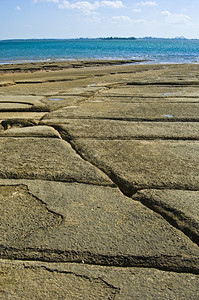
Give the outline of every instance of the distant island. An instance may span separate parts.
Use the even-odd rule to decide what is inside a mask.
[[[178,37],[168,38],[154,37],[148,36],[150,37],[142,37],[138,39],[143,39],[147,40],[150,39],[155,40],[153,39],[160,40],[160,39],[163,40],[189,40],[183,36],[178,36],[180,37],[176,36]]]
[[[102,40],[136,40],[136,38],[134,37],[103,37],[98,39]]]

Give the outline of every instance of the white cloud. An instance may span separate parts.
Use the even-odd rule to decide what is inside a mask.
[[[101,7],[112,8],[116,8],[116,9],[125,7],[122,1],[117,1],[119,0],[113,1],[104,0],[100,1],[92,1],[92,2],[85,0],[87,1],[77,1],[57,0],[31,0],[34,2],[32,3],[44,2],[48,2],[57,3],[59,8],[64,9],[78,10],[85,14],[95,14],[97,9],[98,9]]]
[[[123,5],[122,1],[101,1],[100,6],[109,7],[116,8],[120,8],[124,7],[124,3]]]
[[[81,11],[85,14],[90,14],[95,13],[95,10],[99,7],[99,3],[100,2],[96,1],[93,3],[91,3],[87,1],[79,1],[74,3],[70,3],[69,1],[64,0],[60,5],[59,3],[59,8],[64,9],[80,10]]]
[[[16,10],[19,11],[21,10],[21,7],[20,6],[16,6]]]
[[[63,1],[59,4],[59,8],[64,9],[80,10],[81,11],[85,14],[91,14],[95,13],[96,10],[101,7],[116,8],[120,8],[124,7],[124,5],[122,1],[97,1],[90,3],[92,2],[86,1],[82,1],[72,2],[65,0],[61,0]]]
[[[143,6],[152,6],[153,7],[158,5],[156,2],[152,1],[144,1],[146,2],[142,2],[138,3],[138,5]]]
[[[132,11],[136,13],[142,12],[141,11],[141,9],[133,9]]]
[[[148,22],[144,19],[136,19],[138,20],[133,20],[133,24],[143,24],[150,23]]]
[[[118,22],[124,21],[122,22],[129,22],[127,23],[131,22],[130,23],[134,21],[129,17],[127,16],[114,16],[113,15],[112,20]]]
[[[171,14],[169,11],[163,11],[162,10],[161,15],[169,17]]]
[[[124,22],[134,24],[145,24],[148,22],[144,19],[136,19],[136,20],[129,18],[131,17],[125,16],[116,16],[112,17],[112,20],[115,22],[121,22],[119,23]]]
[[[161,14],[162,15],[164,16],[167,23],[174,24],[185,24],[190,23],[188,22],[192,19],[189,16],[182,13],[172,13],[169,11],[162,11]]]

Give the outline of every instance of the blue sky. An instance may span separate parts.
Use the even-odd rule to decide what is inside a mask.
[[[127,37],[129,36],[142,37],[146,36],[165,37],[170,37],[183,36],[189,38],[199,38],[199,20],[198,16],[199,10],[199,0],[170,0],[144,1],[125,0],[117,1],[111,0],[107,1],[97,0],[88,0],[84,1],[74,0],[0,0],[0,39],[25,38],[63,38],[96,37],[119,36]]]

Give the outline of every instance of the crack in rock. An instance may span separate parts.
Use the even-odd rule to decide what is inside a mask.
[[[18,243],[36,231],[43,230],[50,227],[55,226],[59,226],[62,222],[63,216],[53,211],[49,210],[46,204],[35,196],[30,193],[27,186],[23,185],[8,185],[2,186],[1,184],[0,189],[0,193],[1,213],[0,230],[1,234],[0,243],[3,244],[11,239]]]

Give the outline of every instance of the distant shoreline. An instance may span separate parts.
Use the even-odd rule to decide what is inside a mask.
[[[109,40],[107,41],[116,40],[179,40],[189,40],[187,41],[194,40],[199,40],[198,38],[194,38],[178,37],[155,37],[96,37],[90,38],[84,37],[81,37],[77,38],[30,38],[8,39],[1,39],[0,42],[8,42],[29,41],[68,41],[72,40],[76,41],[93,40]]]
[[[39,62],[25,63],[11,64],[1,64],[0,67],[0,73],[24,72],[28,72],[47,71],[57,71],[72,68],[78,68],[93,67],[118,65],[122,65],[139,63],[148,62],[147,60],[90,60],[92,61],[85,60],[77,61],[79,60],[75,60],[73,61],[64,61]]]

